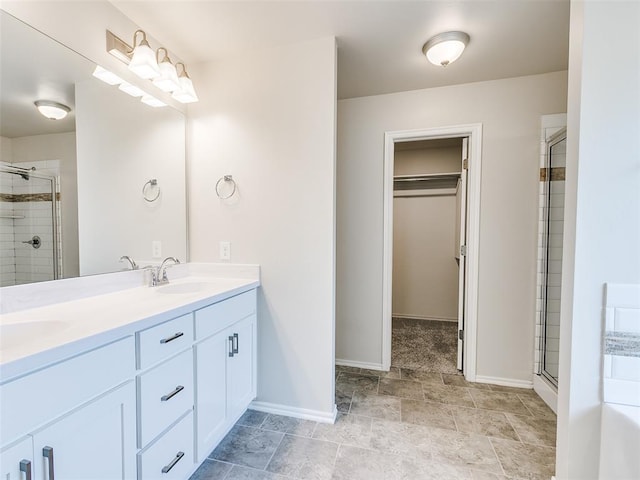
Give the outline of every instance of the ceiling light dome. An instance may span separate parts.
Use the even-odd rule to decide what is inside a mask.
[[[423,46],[422,51],[431,63],[438,66],[446,66],[458,59],[463,52],[470,39],[469,35],[460,31],[442,32],[428,40]]]
[[[40,113],[44,116],[49,119],[56,120],[60,120],[66,117],[69,112],[70,112],[70,108],[67,106],[57,102],[45,100],[39,100],[34,102],[35,105]]]

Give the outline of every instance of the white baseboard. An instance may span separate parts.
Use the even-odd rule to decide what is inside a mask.
[[[476,375],[475,380],[478,383],[484,383],[505,386],[520,388],[531,389],[533,388],[533,382],[531,381],[512,379],[507,378],[495,377]]]
[[[458,322],[458,317],[445,317],[423,316],[407,314],[401,314],[393,313],[391,318],[409,319],[414,320],[431,321]]]
[[[267,402],[253,401],[248,408],[267,413],[281,415],[324,423],[335,423],[337,415],[337,408],[334,404],[332,413],[320,411],[294,407],[279,404],[275,404]]]
[[[384,371],[382,364],[377,364],[364,362],[354,361],[342,359],[336,359],[335,362],[336,365],[353,367],[356,368],[361,368],[373,370],[377,370]]]
[[[544,378],[539,375],[534,375],[533,380],[533,386],[534,390],[551,409],[557,414],[557,391],[551,387],[551,386]]]

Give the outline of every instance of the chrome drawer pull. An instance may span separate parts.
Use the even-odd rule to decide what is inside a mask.
[[[229,336],[228,338],[229,342],[229,351],[228,355],[229,357],[233,357],[234,355],[234,338],[233,336]]]
[[[167,338],[165,338],[161,340],[160,341],[161,344],[165,344],[170,342],[184,335],[184,333],[182,332],[178,332],[173,335]]]
[[[234,354],[238,354],[239,352],[239,338],[238,333],[234,333],[233,336],[233,338],[235,342],[235,347],[233,348],[233,352]]]
[[[161,397],[161,401],[167,401],[169,400],[184,389],[184,386],[182,386],[178,385],[173,391],[168,394]]]
[[[30,461],[25,459],[21,460],[19,465],[20,471],[25,473],[25,480],[32,480],[32,466]]]
[[[178,452],[175,457],[169,464],[162,468],[162,473],[168,473],[182,458],[185,455],[184,452]]]
[[[42,451],[43,457],[48,458],[48,480],[55,480],[54,465],[54,454],[53,447],[45,446]]]

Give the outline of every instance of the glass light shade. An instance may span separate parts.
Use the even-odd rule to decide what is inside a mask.
[[[469,41],[469,35],[463,32],[455,32],[445,32],[437,35],[430,39],[423,47],[423,52],[431,63],[438,66],[446,66],[455,61],[460,57]]]
[[[144,95],[141,99],[142,102],[150,106],[155,107],[163,107],[167,105],[163,102],[150,95]]]
[[[69,112],[70,112],[70,108],[65,105],[56,102],[43,100],[39,100],[34,103],[40,113],[47,118],[53,120],[60,120],[66,117]]]
[[[178,101],[182,103],[191,103],[199,101],[191,80],[188,76],[184,75],[179,77],[180,88],[172,93],[172,97]]]
[[[151,79],[160,75],[160,70],[157,62],[155,53],[144,40],[141,44],[135,47],[131,60],[128,67],[132,71],[142,78],[147,79]]]
[[[160,62],[159,67],[160,71],[160,75],[153,80],[153,84],[163,91],[168,92],[172,92],[179,89],[180,87],[179,81],[176,69],[170,61],[167,60]]]
[[[123,81],[118,88],[122,91],[134,97],[140,97],[146,94],[145,93],[142,89]]]
[[[97,65],[92,75],[97,78],[106,83],[110,85],[119,85],[124,81],[120,77],[98,65]]]

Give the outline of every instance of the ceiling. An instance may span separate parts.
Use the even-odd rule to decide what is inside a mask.
[[[559,71],[568,69],[569,1],[563,0],[379,1],[268,1],[110,0],[121,11],[189,64],[219,60],[266,48],[334,35],[338,42],[338,98],[349,98]],[[430,65],[421,53],[422,45],[433,35],[448,30],[462,30],[470,35],[471,41],[463,55],[457,62],[445,68]]]

